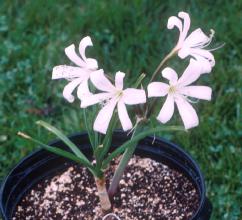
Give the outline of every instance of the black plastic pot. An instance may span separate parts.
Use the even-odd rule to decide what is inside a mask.
[[[65,168],[66,159],[43,150],[38,150],[26,157],[14,167],[10,173],[2,183],[0,191],[0,208],[3,219],[8,220],[12,219],[12,216],[16,206],[25,193],[34,185],[39,181],[49,176],[53,175],[57,172]],[[198,209],[192,219],[195,220],[206,220],[210,219],[212,208],[211,204],[205,196],[205,188],[204,179],[198,166],[192,158],[178,146],[158,137],[152,145],[153,137],[148,137],[140,141],[134,153],[143,157],[148,157],[161,162],[165,163],[170,166],[179,170],[187,175],[194,183],[197,187],[200,197],[200,204]],[[71,136],[70,139],[76,144],[77,144],[84,154],[89,157],[91,156],[91,150],[87,134],[77,134]],[[126,140],[127,136],[124,132],[114,132],[112,148],[111,150],[118,146]],[[61,147],[67,149],[63,142],[57,140],[51,143],[51,145]]]

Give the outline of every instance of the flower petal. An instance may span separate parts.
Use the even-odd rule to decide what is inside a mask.
[[[90,96],[91,94],[92,96],[92,94],[89,89],[88,84],[88,80],[84,80],[78,87],[77,91],[77,95],[80,100],[83,100],[81,99],[86,98]]]
[[[87,67],[88,69],[93,70],[94,70],[98,69],[98,63],[96,59],[89,58],[88,57],[86,61]]]
[[[67,101],[72,102],[74,101],[74,95],[73,97],[72,93],[77,86],[82,82],[82,79],[78,78],[70,82],[64,87],[63,94],[64,97]]]
[[[87,36],[82,39],[81,40],[79,44],[79,52],[83,60],[86,61],[87,59],[85,53],[86,47],[91,46],[93,46],[91,39],[89,36]]]
[[[182,59],[186,58],[187,56],[191,54],[190,49],[189,47],[183,45],[179,51],[178,52],[178,56]]]
[[[176,26],[180,32],[181,34],[182,30],[182,23],[180,19],[175,16],[170,16],[172,17],[169,17],[167,24],[167,28],[170,29],[172,29]]]
[[[181,40],[180,44],[181,42],[182,44],[185,39],[187,35],[188,31],[190,27],[190,17],[188,13],[184,12],[180,12],[179,11],[178,16],[183,19],[183,27],[182,32],[180,38],[180,42]]]
[[[180,91],[181,94],[192,97],[200,99],[209,100],[211,100],[212,90],[210,87],[206,86],[187,86],[183,88]]]
[[[86,69],[78,67],[68,66],[64,65],[54,66],[52,73],[52,79],[59,79],[64,78],[68,79],[75,78],[83,78],[83,79],[87,76],[85,75],[89,75],[90,71]]]
[[[124,103],[128,105],[132,105],[144,103],[146,102],[146,96],[145,91],[141,89],[128,88],[124,90],[123,93],[122,99]]]
[[[113,98],[101,109],[96,118],[94,124],[93,129],[98,132],[105,134],[106,134],[107,129],[113,114],[114,109],[117,103],[117,99]]]
[[[175,101],[178,108],[179,113],[181,117],[185,127],[185,129],[189,129],[193,127],[195,127],[199,124],[199,120],[197,114],[195,110],[191,105],[185,98],[181,97],[176,97]]]
[[[86,47],[91,46],[93,46],[91,39],[89,36],[84,37],[80,42],[79,47],[79,52],[83,60],[87,65],[88,68],[94,70],[98,68],[98,65],[96,60],[91,58],[86,58],[85,52],[86,48]]]
[[[87,66],[86,64],[76,53],[74,44],[71,45],[66,48],[65,49],[65,53],[70,60],[78,66],[85,68]]]
[[[191,55],[200,63],[201,69],[201,74],[210,73],[212,71],[212,67],[208,59],[205,58],[201,56],[194,54]]]
[[[169,95],[168,95],[166,100],[157,117],[157,121],[158,119],[161,123],[165,123],[168,122],[171,118],[174,112],[174,100],[173,96]]]
[[[210,40],[210,38],[204,34],[204,32],[199,28],[195,30],[185,39],[184,44],[185,45],[188,47],[197,47],[202,46],[209,42]]]
[[[178,18],[174,16],[171,16],[168,20],[167,24],[167,28],[169,29],[173,29],[176,26],[178,28],[179,32],[180,32],[178,41],[176,47],[176,48],[180,48],[182,44],[183,41],[182,36],[182,21]]]
[[[119,101],[118,104],[118,114],[123,130],[126,131],[132,128],[132,123],[127,112],[126,106],[125,105],[123,101]]]
[[[190,50],[192,56],[196,55],[206,58],[209,62],[212,68],[215,64],[215,60],[213,55],[210,51],[203,49],[198,48],[194,48]]]
[[[121,90],[123,90],[123,80],[125,76],[125,73],[119,71],[119,72],[116,73],[115,78],[115,85],[116,89]]]
[[[166,67],[162,72],[162,76],[167,79],[168,79],[170,84],[174,84],[176,83],[178,78],[177,74],[172,68],[168,67]]]
[[[115,91],[115,88],[107,78],[104,74],[103,70],[101,69],[99,70],[98,70],[94,72],[90,75],[90,79],[92,83],[93,83],[96,88],[102,91],[111,92]]]
[[[147,88],[148,92],[148,97],[159,97],[167,95],[169,87],[170,86],[166,84],[161,82],[153,82],[149,84]]]
[[[193,59],[190,59],[190,63],[189,64],[185,70],[183,74],[179,79],[177,82],[182,87],[190,84],[197,80],[201,74],[201,63]]]
[[[95,94],[88,96],[83,97],[82,95],[81,102],[81,108],[85,108],[92,105],[99,103],[101,103],[111,98],[111,94],[109,93],[98,93],[100,94]]]

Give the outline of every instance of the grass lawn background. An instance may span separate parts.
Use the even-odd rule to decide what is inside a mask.
[[[213,87],[213,98],[211,102],[202,101],[196,104],[200,120],[200,126],[186,133],[160,134],[179,144],[191,154],[200,166],[205,176],[207,187],[207,193],[213,204],[214,208],[212,219],[219,220],[223,219],[232,220],[242,219],[241,207],[242,189],[241,123],[242,53],[242,1],[238,0],[171,1],[137,0],[110,1],[106,0],[47,1],[41,0],[16,1],[5,0],[0,2],[0,127],[0,179],[4,177],[14,164],[36,147],[32,144],[20,138],[15,135],[20,130],[46,141],[53,139],[51,135],[36,126],[34,122],[41,119],[51,123],[69,134],[83,130],[78,100],[73,104],[67,103],[62,96],[62,91],[66,81],[51,81],[51,74],[53,66],[70,63],[64,52],[64,48],[73,43],[77,46],[81,38],[87,35],[91,35],[95,48],[88,50],[89,56],[95,57],[99,62],[99,66],[108,72],[114,73],[119,70],[127,73],[128,83],[132,83],[139,74],[143,72],[150,76],[161,59],[175,44],[178,38],[178,32],[167,30],[166,25],[168,17],[175,15],[181,10],[191,13],[192,29],[201,27],[207,34],[212,27],[216,32],[214,47],[224,42],[225,46],[214,53],[216,61],[212,74],[206,76],[199,82]],[[168,63],[179,72],[183,72],[184,67],[179,59],[175,59]],[[168,124],[182,124],[178,116]],[[181,62],[187,64],[188,60]]]

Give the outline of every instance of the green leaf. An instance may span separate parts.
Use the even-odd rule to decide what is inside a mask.
[[[142,80],[147,76],[143,73],[142,73],[137,80],[134,85],[134,88],[139,88],[137,87],[141,84]]]
[[[90,128],[89,124],[87,120],[86,110],[84,107],[83,112],[83,114],[85,126],[86,129],[88,134],[89,140],[93,149],[93,151],[96,147],[96,138]]]
[[[82,164],[88,168],[89,168],[92,173],[94,172],[94,168],[92,164],[88,161],[82,159],[67,151],[61,149],[57,147],[47,145],[38,140],[33,138],[28,135],[25,134],[21,132],[18,132],[18,135],[35,143],[41,146],[45,149],[53,153],[64,157],[74,161]]]
[[[72,151],[77,157],[84,161],[86,161],[86,163],[90,163],[88,159],[86,157],[72,141],[67,137],[59,130],[53,126],[47,123],[47,122],[42,121],[38,121],[35,123],[42,126],[46,129],[54,134],[62,140]]]
[[[100,156],[99,159],[102,160],[108,152],[112,141],[112,135],[115,128],[118,120],[117,119],[116,115],[115,114],[112,118],[109,128],[106,135],[105,136],[104,140],[103,141],[103,147],[100,152]]]
[[[103,162],[102,167],[105,169],[109,163],[110,163],[112,159],[116,157],[125,151],[125,149],[129,147],[131,145],[136,143],[147,136],[158,132],[165,131],[184,131],[184,128],[180,126],[168,126],[164,127],[160,127],[151,129],[147,131],[142,132],[139,134],[138,134],[130,140],[126,142],[111,153]]]
[[[94,136],[95,149],[99,146],[100,140],[100,134],[97,132],[93,130]]]

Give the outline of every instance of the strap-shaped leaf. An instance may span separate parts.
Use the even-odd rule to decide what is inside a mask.
[[[103,168],[105,169],[111,161],[111,160],[119,155],[124,152],[126,148],[133,144],[135,144],[142,139],[149,135],[156,134],[154,133],[165,131],[172,131],[170,130],[177,131],[183,131],[184,129],[183,127],[179,126],[168,126],[164,127],[160,127],[151,129],[147,131],[142,132],[139,134],[138,134],[130,140],[125,142],[125,143],[112,152],[103,162],[102,167]]]
[[[113,132],[116,126],[118,120],[117,119],[116,115],[114,115],[111,120],[111,122],[108,130],[107,133],[104,138],[103,143],[103,147],[101,151],[100,150],[100,154],[99,159],[102,160],[108,152],[112,141],[112,138]]]
[[[142,73],[137,80],[134,85],[134,88],[138,88],[142,81],[146,76],[144,73]]]
[[[72,151],[76,156],[84,161],[85,161],[90,163],[88,159],[86,157],[72,141],[67,137],[59,130],[53,126],[46,122],[42,121],[37,121],[36,123],[39,125],[43,126],[46,129],[54,134],[64,142]]]
[[[93,173],[95,173],[93,165],[88,161],[82,159],[74,155],[74,154],[64,150],[60,149],[60,148],[47,145],[38,140],[33,138],[28,135],[25,134],[21,132],[18,132],[18,135],[35,143],[41,146],[45,149],[53,153],[64,157],[74,161],[82,164],[88,168]]]
[[[87,130],[88,135],[90,143],[93,149],[93,151],[96,147],[95,138],[93,132],[91,130],[89,124],[90,126],[90,121],[88,124],[86,110],[84,107],[83,112],[83,116],[86,130]]]

